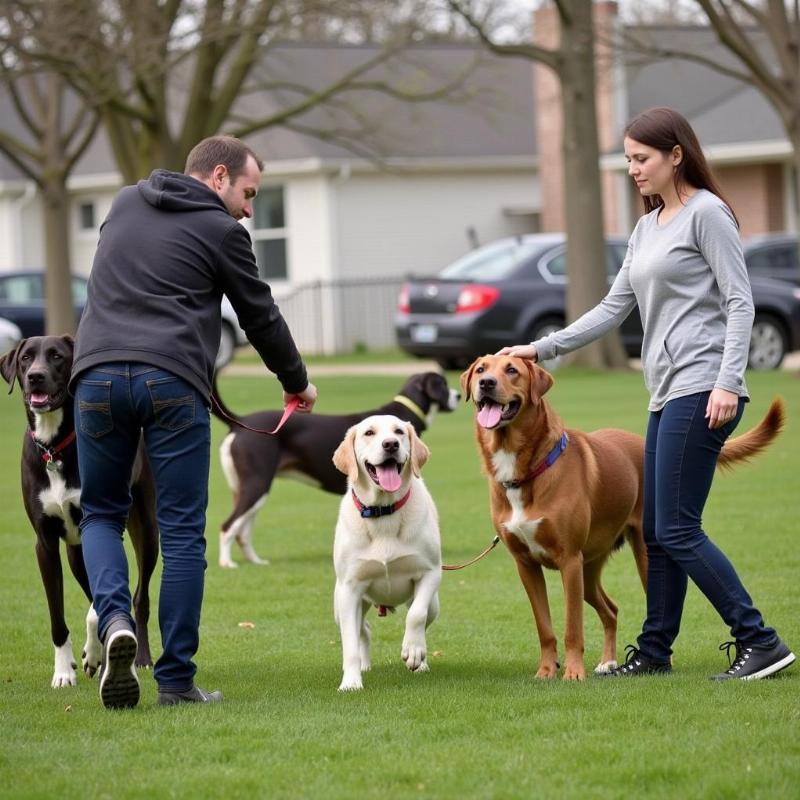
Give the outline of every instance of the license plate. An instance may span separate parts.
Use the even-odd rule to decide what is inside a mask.
[[[415,325],[411,330],[411,337],[413,341],[420,343],[431,343],[436,341],[438,333],[437,325],[432,324]]]

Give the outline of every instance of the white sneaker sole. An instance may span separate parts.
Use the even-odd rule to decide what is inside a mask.
[[[130,630],[120,630],[112,634],[105,647],[105,661],[99,687],[101,700],[105,708],[130,708],[136,706],[140,697],[140,687],[134,664],[137,647],[136,637]]]

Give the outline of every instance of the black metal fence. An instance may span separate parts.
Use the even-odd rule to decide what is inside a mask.
[[[278,304],[291,329],[300,350],[308,354],[348,353],[364,348],[371,350],[392,348],[395,344],[394,321],[398,296],[404,277],[372,277],[312,282],[298,286],[285,296],[278,298]]]

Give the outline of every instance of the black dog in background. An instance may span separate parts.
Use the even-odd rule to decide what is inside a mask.
[[[73,356],[73,339],[68,336],[41,336],[25,339],[0,358],[0,372],[13,391],[15,380],[20,384],[28,425],[23,438],[21,469],[23,503],[36,535],[36,553],[49,609],[55,657],[52,687],[76,685],[76,668],[69,631],[65,619],[60,540],[64,541],[71,570],[91,604],[92,598],[80,542],[80,486],[73,417],[73,399],[67,391]],[[134,598],[134,605],[138,644],[136,666],[152,665],[147,628],[149,613],[149,582],[158,559],[158,532],[155,513],[155,490],[150,468],[140,443],[131,485],[132,503],[127,526],[136,555],[139,579]],[[83,669],[91,678],[99,667],[101,656],[96,614],[92,605],[86,615],[87,638],[82,654]]]
[[[219,565],[223,567],[237,567],[230,554],[234,540],[239,544],[246,559],[253,563],[263,564],[252,545],[252,527],[256,514],[263,504],[275,477],[290,477],[332,493],[343,495],[347,489],[346,477],[333,466],[332,455],[350,427],[368,416],[388,413],[413,424],[419,435],[427,428],[437,410],[449,412],[457,407],[461,393],[449,387],[444,377],[435,371],[412,375],[390,402],[378,408],[344,415],[298,415],[290,417],[277,434],[267,435],[243,429],[237,422],[259,430],[273,430],[282,416],[282,411],[262,411],[239,417],[225,407],[219,396],[215,381],[212,413],[229,426],[231,431],[220,445],[220,459],[227,482],[234,494],[234,510],[223,523],[220,535]]]

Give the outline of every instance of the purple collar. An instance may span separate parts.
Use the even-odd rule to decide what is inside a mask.
[[[568,441],[568,437],[566,432],[564,432],[555,446],[548,454],[543,461],[538,464],[533,470],[521,478],[508,481],[500,481],[505,489],[519,489],[525,483],[532,480],[553,465],[567,447]]]

